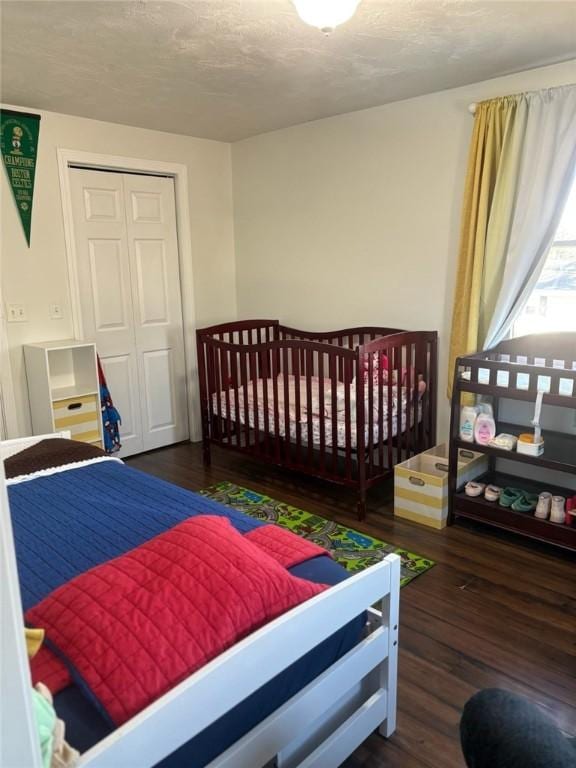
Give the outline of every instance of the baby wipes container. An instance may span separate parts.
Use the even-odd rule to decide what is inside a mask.
[[[495,420],[489,413],[480,413],[477,417],[474,427],[474,438],[476,443],[483,445],[487,445],[494,438],[496,433]]]

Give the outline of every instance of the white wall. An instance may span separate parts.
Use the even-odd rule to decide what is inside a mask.
[[[277,317],[293,326],[322,329],[369,323],[413,329],[437,329],[440,333],[440,367],[439,428],[441,438],[447,434],[448,404],[445,397],[447,354],[458,242],[460,210],[468,148],[473,119],[466,109],[470,102],[510,93],[576,82],[576,61],[565,63],[289,128],[242,141],[232,146],[239,317]]]
[[[23,303],[29,319],[24,323],[10,323],[7,327],[14,381],[19,433],[24,434],[30,431],[26,384],[21,345],[27,342],[73,337],[56,148],[76,149],[98,153],[186,164],[188,171],[195,302],[198,326],[236,318],[236,282],[234,256],[230,144],[216,142],[102,122],[26,108],[20,109],[41,114],[39,146],[33,209],[31,245],[28,249],[6,176],[2,169],[2,247],[0,259],[0,277],[1,297],[6,303]],[[61,303],[65,316],[60,320],[50,320],[48,305],[52,303]]]

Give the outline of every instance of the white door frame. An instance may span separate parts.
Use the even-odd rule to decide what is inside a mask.
[[[82,317],[78,277],[77,258],[72,211],[72,202],[69,173],[70,165],[80,165],[84,168],[103,171],[110,170],[172,177],[174,182],[182,307],[187,394],[190,440],[199,441],[201,434],[199,414],[199,392],[197,370],[197,358],[195,332],[196,328],[192,257],[192,251],[187,168],[183,164],[93,153],[84,151],[57,148],[64,227],[73,327],[75,339],[83,339]]]
[[[19,435],[14,388],[10,358],[3,298],[0,294],[0,439],[14,438]]]

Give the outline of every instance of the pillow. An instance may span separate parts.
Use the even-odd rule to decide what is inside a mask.
[[[95,446],[77,441],[60,438],[50,438],[41,441],[5,459],[4,464],[5,474],[7,479],[25,475],[42,470],[61,466],[74,462],[105,456],[105,451]]]

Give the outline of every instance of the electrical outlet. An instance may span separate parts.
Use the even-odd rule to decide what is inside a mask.
[[[7,304],[7,322],[26,322],[28,318],[27,317],[26,312],[25,305],[21,304]]]
[[[63,314],[62,307],[60,304],[54,303],[49,305],[49,313],[51,319],[63,319]]]

